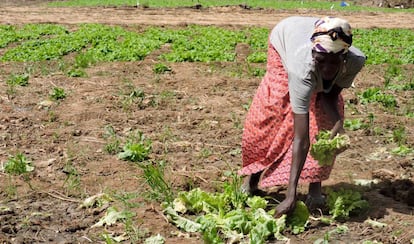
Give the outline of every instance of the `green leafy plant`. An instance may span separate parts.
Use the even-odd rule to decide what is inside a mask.
[[[272,215],[272,211],[268,212],[262,208],[267,206],[267,201],[260,197],[256,196],[249,198],[245,196],[245,201],[242,206],[235,207],[231,199],[233,195],[228,191],[221,193],[208,193],[198,188],[196,188],[188,192],[180,192],[172,204],[163,203],[164,213],[171,222],[181,229],[187,232],[201,232],[206,243],[221,243],[233,240],[245,241],[250,240],[251,243],[263,243],[271,236],[279,240],[287,240],[281,233],[286,227],[286,214],[276,220]],[[193,220],[182,215],[191,213],[197,215]]]
[[[304,232],[309,219],[310,214],[308,209],[304,202],[300,201],[297,201],[296,204],[295,208],[293,212],[290,216],[287,217],[287,224],[291,229],[293,233],[294,234],[298,234]]]
[[[399,146],[391,150],[391,152],[395,155],[402,156],[406,156],[414,153],[414,149],[405,145],[399,145]]]
[[[395,108],[397,105],[397,101],[393,94],[386,94],[381,91],[379,87],[373,87],[375,88],[370,88],[366,89],[362,94],[359,95],[362,104],[376,102],[382,104],[384,107],[389,108]]]
[[[200,26],[192,25],[185,29],[176,31],[172,37],[172,44],[171,46],[172,50],[170,53],[164,54],[161,57],[168,61],[177,62],[193,62],[224,61],[235,61],[235,54],[234,50],[237,43],[242,42],[244,36],[242,32],[229,30],[212,26]]]
[[[77,68],[86,68],[96,63],[96,59],[94,57],[92,53],[82,53],[75,57],[75,62],[74,66]]]
[[[68,71],[67,72],[67,76],[70,77],[87,77],[87,75],[85,71],[81,68],[73,68]]]
[[[5,172],[8,176],[8,181],[5,188],[5,192],[9,198],[11,198],[17,195],[17,187],[13,182],[13,180],[14,176],[18,175],[22,175],[23,176],[23,180],[27,183],[30,188],[33,189],[32,185],[30,183],[30,179],[28,173],[34,170],[34,168],[31,163],[26,157],[25,155],[20,152],[19,152],[12,156],[9,156],[8,159],[4,165],[0,165],[0,170]]]
[[[267,56],[265,52],[256,52],[251,54],[247,57],[247,61],[253,63],[265,63],[267,59]]]
[[[8,85],[15,86],[15,85],[22,86],[27,86],[28,84],[29,79],[29,75],[25,73],[26,74],[14,74],[9,77],[6,82]]]
[[[4,172],[8,174],[16,175],[20,175],[34,170],[34,168],[31,164],[31,162],[27,159],[25,155],[19,152],[15,155],[9,157],[4,166]]]
[[[75,166],[71,162],[67,162],[63,170],[66,174],[66,178],[64,182],[64,185],[66,189],[66,194],[71,195],[77,195],[81,189],[81,177],[78,171]]]
[[[257,77],[263,77],[265,75],[266,71],[265,69],[257,68],[252,68],[254,69],[249,69],[249,72],[252,76]]]
[[[99,193],[99,194],[94,195],[87,198],[78,206],[78,209],[85,208],[90,208],[101,207],[104,205],[113,201],[112,197],[111,197],[107,194],[103,193]]]
[[[384,76],[385,82],[385,87],[390,88],[388,89],[400,90],[402,87],[396,84],[394,84],[394,82],[403,80],[404,78],[402,70],[401,65],[391,64],[390,65],[386,70],[386,72]]]
[[[121,152],[122,149],[120,145],[121,145],[121,141],[119,137],[117,135],[112,125],[108,125],[104,127],[105,131],[105,132],[103,136],[107,142],[106,143],[104,147],[104,150],[108,153],[114,155],[120,152]]]
[[[171,72],[172,71],[171,67],[170,67],[163,63],[158,63],[154,65],[153,69],[154,73],[158,74],[162,74],[167,72]]]
[[[313,158],[318,161],[318,164],[322,166],[332,165],[336,156],[338,152],[343,150],[349,147],[350,141],[349,137],[346,135],[342,135],[338,134],[338,135],[331,139],[331,131],[320,131],[316,138],[317,141],[311,145],[310,153]]]
[[[64,89],[59,87],[54,87],[50,93],[50,97],[55,100],[61,100],[67,97],[66,93]]]
[[[407,141],[407,136],[404,125],[394,129],[392,133],[393,134],[392,139],[392,141],[396,143],[400,146],[405,144]]]
[[[369,205],[367,201],[362,199],[362,197],[359,192],[352,189],[346,189],[342,188],[336,191],[329,189],[327,191],[327,203],[329,208],[329,212],[332,216],[333,219],[338,220],[345,220],[349,219],[352,214],[357,214],[362,212],[368,209]]]
[[[366,128],[369,126],[363,122],[362,119],[358,118],[354,119],[345,119],[344,124],[344,128],[348,129],[349,130],[353,131],[361,129]]]
[[[408,111],[407,111],[405,115],[407,118],[414,118],[414,112]]]
[[[144,91],[141,91],[143,90],[137,88],[137,89],[132,90],[129,94],[129,97],[132,98],[139,98],[141,101],[139,102],[143,102],[142,101],[145,97],[145,95]]]
[[[414,34],[411,30],[402,28],[385,29],[381,28],[373,28],[371,29],[355,29],[353,34],[357,36],[361,35],[364,38],[355,38],[355,46],[358,46],[364,53],[368,55],[367,64],[381,64],[385,63],[393,65],[396,65],[413,63],[413,46],[406,49],[399,48],[405,45],[404,43],[409,43],[412,39]]]
[[[146,96],[145,92],[141,89],[137,87],[136,87],[129,81],[124,81],[127,83],[124,91],[122,91],[121,98],[122,107],[124,110],[128,110],[136,106],[141,109],[145,107],[143,103],[144,100]]]
[[[164,170],[165,168],[165,164],[164,160],[159,162],[150,162],[138,164],[138,165],[143,171],[142,177],[145,179],[146,183],[150,186],[151,190],[148,195],[150,198],[160,202],[164,202],[171,203],[173,200],[174,193],[172,189],[171,184],[165,180]]]
[[[91,228],[93,228],[105,226],[110,226],[114,224],[118,221],[123,221],[136,215],[135,214],[135,213],[128,211],[125,210],[121,211],[117,211],[119,210],[115,207],[112,206],[107,209],[105,216],[102,217],[98,222],[91,226]]]
[[[118,153],[118,157],[119,159],[133,162],[141,162],[149,158],[149,153],[150,153],[152,148],[152,144],[151,140],[145,138],[145,137],[142,132],[138,131],[136,131],[127,141],[125,145],[123,147],[122,152]]]
[[[336,227],[336,228],[325,233],[323,238],[319,238],[312,244],[329,244],[331,239],[331,236],[335,234],[343,234],[348,232],[349,230],[349,228],[345,225],[340,225]]]
[[[243,109],[246,111],[248,111],[250,108],[252,101],[253,100],[249,100],[249,101],[243,104],[242,105]]]
[[[285,215],[277,219],[273,217],[274,213],[274,209],[266,211],[269,206],[268,202],[265,198],[258,196],[249,196],[241,190],[242,178],[233,172],[228,171],[224,174],[231,179],[223,184],[223,192],[210,193],[197,188],[187,191],[182,191],[178,193],[176,198],[170,203],[164,202],[160,205],[164,208],[164,213],[171,223],[175,224],[179,228],[187,232],[201,232],[206,243],[216,243],[231,242],[237,240],[238,242],[263,243],[270,238],[275,238],[278,240],[288,240],[282,233],[285,229],[291,229],[293,234],[298,234],[304,231],[309,217],[309,212],[304,202],[298,201],[295,210],[289,218]]]

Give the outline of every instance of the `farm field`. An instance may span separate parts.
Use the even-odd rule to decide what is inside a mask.
[[[282,18],[294,15],[335,15],[348,19],[356,32],[356,45],[361,43],[361,49],[370,53],[369,62],[358,76],[353,87],[344,91],[347,134],[351,137],[351,147],[339,156],[329,180],[323,183],[324,189],[349,189],[360,192],[369,205],[369,209],[344,221],[323,224],[313,218],[303,233],[295,234],[288,230],[282,233],[292,243],[414,243],[414,52],[413,48],[414,14],[407,12],[343,12],[299,9],[293,10],[246,9],[239,6],[191,8],[79,7],[47,7],[42,0],[0,2],[0,188],[0,243],[143,243],[147,238],[160,234],[167,243],[204,243],[201,233],[187,233],[168,222],[159,203],[184,191],[199,188],[209,192],[222,192],[224,183],[234,181],[234,174],[241,166],[241,140],[244,116],[265,71],[266,64],[263,60],[267,31]],[[179,53],[179,38],[193,33],[197,41],[206,48],[206,57],[193,52]],[[6,165],[12,160],[30,162],[23,175],[6,173]],[[378,39],[370,44],[357,40],[378,35],[374,28],[378,28],[383,40],[395,37],[395,44],[389,47]],[[127,154],[127,144],[141,143],[142,159]],[[209,44],[202,40],[206,32],[223,40]],[[285,189],[270,189],[269,194],[281,201]],[[112,223],[102,221],[111,211],[119,213]],[[86,198],[100,196],[92,206],[82,206]],[[152,180],[157,171],[166,183],[157,185]],[[132,45],[120,46],[117,41],[129,41]],[[303,194],[308,185],[302,185],[299,190]],[[392,48],[393,54],[388,56],[386,48]],[[222,47],[220,53],[214,52],[216,46]],[[267,243],[286,243],[271,239]],[[46,39],[59,40],[59,45]],[[138,39],[144,33],[146,39]],[[368,220],[379,221],[376,225]]]

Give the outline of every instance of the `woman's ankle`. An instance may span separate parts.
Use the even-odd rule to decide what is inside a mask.
[[[255,173],[246,177],[243,182],[242,189],[245,192],[249,194],[254,194],[254,192],[258,190],[258,185],[260,180],[261,172],[257,172],[259,173]]]
[[[261,175],[262,171],[255,173],[251,175],[250,176],[249,185],[252,189],[256,189],[257,191]]]
[[[315,183],[310,183],[309,186],[308,195],[314,198],[320,198],[324,195],[322,195],[322,191],[321,182],[313,182]]]

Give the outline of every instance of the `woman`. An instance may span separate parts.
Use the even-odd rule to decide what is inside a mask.
[[[320,203],[324,200],[321,188],[321,181],[328,179],[332,166],[321,167],[308,153],[311,144],[316,141],[315,136],[322,130],[331,130],[333,136],[344,131],[343,127],[344,105],[341,94],[342,88],[349,88],[358,72],[362,69],[366,59],[365,55],[359,50],[352,46],[352,37],[351,28],[348,22],[340,18],[324,17],[320,19],[311,17],[290,17],[283,20],[274,27],[269,37],[267,71],[256,93],[245,121],[242,142],[242,152],[243,166],[239,173],[247,176],[242,188],[252,194],[260,187],[264,188],[279,185],[287,185],[286,198],[276,207],[276,217],[294,210],[297,192],[298,182],[309,183],[309,189],[307,203],[311,205]]]

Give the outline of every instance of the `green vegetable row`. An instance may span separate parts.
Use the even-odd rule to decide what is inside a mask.
[[[185,28],[170,29],[172,28],[151,27],[142,32],[129,31],[124,28],[97,24],[87,24],[79,25],[77,29],[72,31],[61,25],[45,24],[30,24],[19,27],[7,25],[0,25],[0,49],[4,49],[0,61],[32,61],[55,60],[74,52],[79,56],[85,55],[94,57],[98,61],[133,61],[142,60],[153,51],[159,49],[165,44],[169,44],[170,50],[160,55],[161,59],[172,62],[209,62],[213,61],[230,62],[235,61],[235,48],[238,43],[248,44],[250,48],[250,54],[247,58],[247,62],[258,63],[266,62],[267,44],[269,30],[265,28],[246,28],[238,30],[231,30],[219,27],[192,25]],[[355,43],[368,57],[367,64],[414,64],[414,56],[414,31],[407,29],[356,29],[355,34]]]

